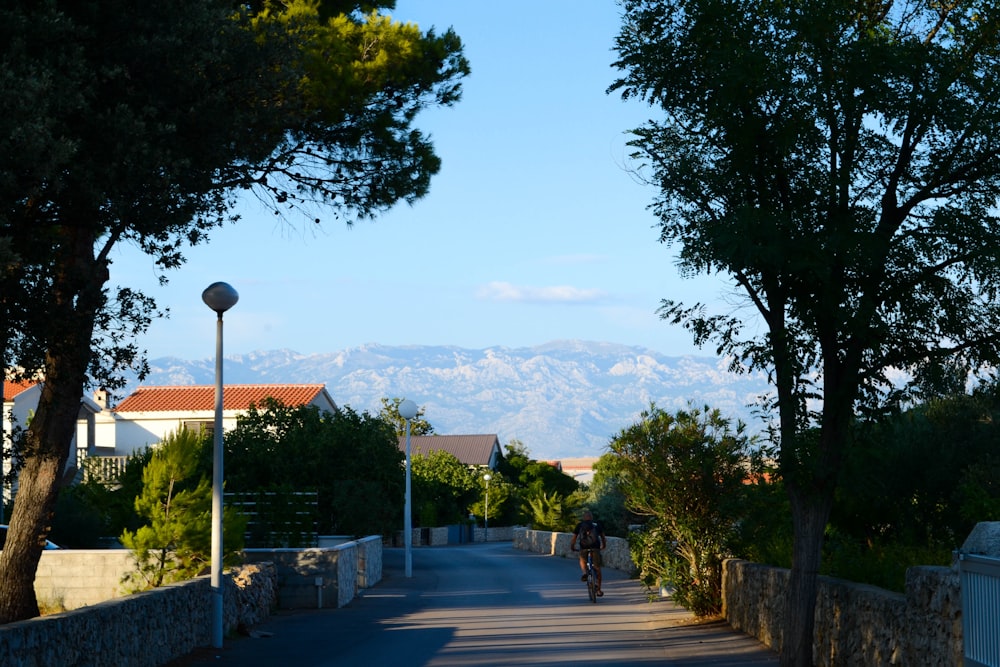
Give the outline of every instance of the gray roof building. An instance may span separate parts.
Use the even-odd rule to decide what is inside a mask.
[[[433,435],[411,436],[411,455],[421,454],[426,455],[434,451],[442,450],[454,455],[460,462],[468,466],[485,467],[495,470],[501,455],[501,449],[497,434],[480,434],[478,435]],[[398,440],[400,451],[405,451],[405,436],[400,436]]]

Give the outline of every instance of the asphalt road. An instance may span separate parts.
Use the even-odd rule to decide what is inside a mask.
[[[426,667],[583,664],[704,666],[777,665],[777,657],[751,638],[733,632],[722,622],[692,625],[689,614],[665,600],[648,601],[642,585],[607,567],[604,574],[604,597],[591,604],[574,560],[514,550],[509,542],[413,549],[413,578],[403,577],[403,550],[385,549],[382,582],[342,609],[279,612],[255,630],[252,637],[227,639],[222,650],[203,649],[170,667],[214,665],[290,665],[314,667],[337,665]]]

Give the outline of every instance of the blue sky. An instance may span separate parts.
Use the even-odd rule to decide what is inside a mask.
[[[169,274],[170,285],[158,287],[150,260],[121,252],[111,269],[114,283],[144,287],[172,316],[156,323],[140,342],[151,355],[198,359],[214,356],[214,315],[201,301],[201,291],[217,279],[231,283],[241,300],[225,317],[225,355],[286,348],[302,353],[331,352],[370,343],[393,345],[453,345],[476,349],[494,346],[523,347],[566,338],[644,346],[667,354],[713,354],[693,347],[687,333],[658,319],[655,312],[662,298],[717,301],[726,286],[711,277],[680,280],[671,249],[659,243],[655,220],[647,209],[656,192],[628,172],[627,132],[655,114],[655,110],[604,92],[615,78],[613,42],[621,21],[614,0],[485,3],[468,0],[400,0],[392,17],[428,29],[453,27],[462,39],[473,72],[465,81],[463,99],[451,108],[424,112],[416,124],[431,135],[443,165],[427,196],[412,206],[401,204],[378,219],[349,228],[331,219],[319,227],[292,218],[290,225],[247,201],[240,224],[215,232],[209,244],[188,250],[185,267]]]

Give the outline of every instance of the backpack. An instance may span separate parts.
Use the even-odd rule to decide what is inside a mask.
[[[600,543],[599,530],[596,522],[582,522],[580,529],[580,549],[591,549],[600,548]]]

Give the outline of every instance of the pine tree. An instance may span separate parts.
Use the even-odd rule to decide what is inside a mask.
[[[183,428],[166,437],[154,451],[151,459],[143,471],[143,490],[134,502],[137,513],[149,522],[134,531],[124,530],[121,542],[133,553],[138,568],[125,580],[133,590],[142,590],[197,576],[210,562],[212,491],[210,481],[204,476],[197,477],[201,438],[198,433]],[[232,509],[226,509],[223,520],[224,527],[223,544],[229,551],[230,560],[242,547],[246,520]]]

